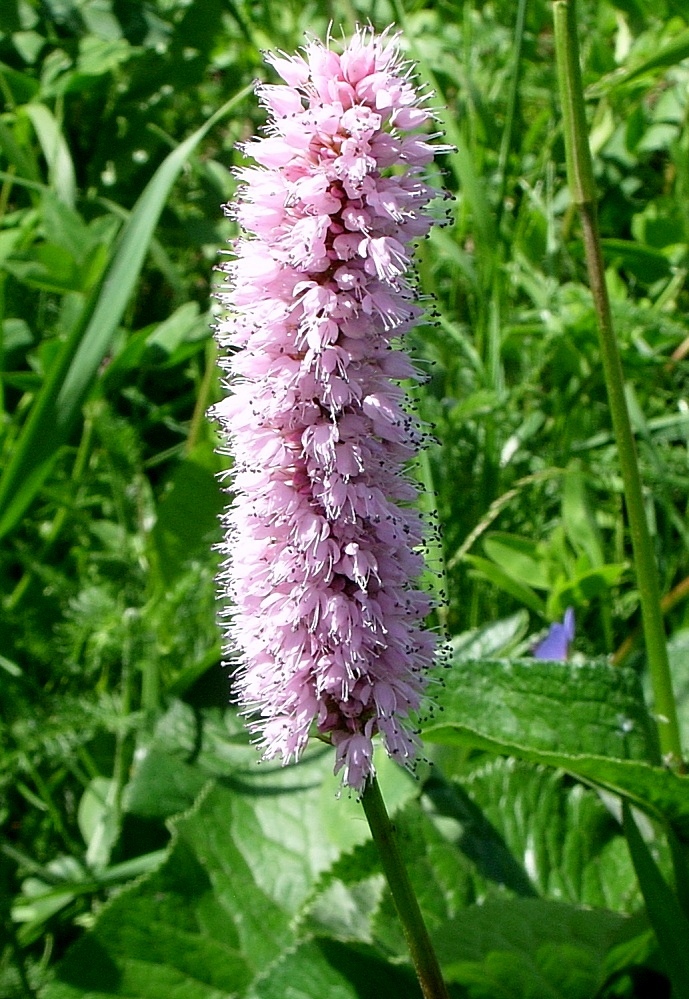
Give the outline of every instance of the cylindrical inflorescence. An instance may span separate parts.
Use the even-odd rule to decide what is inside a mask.
[[[258,165],[239,170],[240,187],[229,211],[244,232],[232,245],[232,258],[220,266],[228,278],[219,296],[225,311],[217,334],[231,394],[214,408],[233,458],[232,503],[225,515],[224,556],[220,579],[227,652],[236,662],[235,691],[266,758],[298,759],[313,727],[333,743],[344,784],[360,791],[373,771],[373,736],[380,731],[386,750],[404,765],[414,761],[419,747],[408,716],[419,707],[435,648],[434,634],[422,627],[431,601],[417,586],[423,567],[423,525],[412,505],[417,493],[403,469],[421,444],[421,430],[405,407],[400,380],[417,378],[415,369],[396,342],[422,315],[408,280],[412,242],[426,235],[433,221],[428,205],[439,193],[425,182],[424,170],[440,147],[420,131],[433,117],[400,55],[396,37],[360,28],[340,54],[313,40],[300,56],[268,55],[284,85],[259,85],[258,95],[270,114],[265,137],[249,141],[244,150]]]

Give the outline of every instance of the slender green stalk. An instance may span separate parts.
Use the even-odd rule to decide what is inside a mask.
[[[32,986],[28,978],[26,966],[26,952],[21,946],[18,939],[16,924],[11,918],[7,918],[5,926],[9,941],[15,967],[18,973],[22,989],[26,999],[35,999],[37,992]]]
[[[521,66],[525,22],[526,0],[518,0],[514,38],[513,53],[513,63],[509,88],[505,122],[500,150],[498,169],[498,178],[497,219],[496,226],[498,227],[504,208],[504,202],[506,190],[508,160],[511,149],[519,97],[520,70]]]
[[[205,414],[211,402],[211,395],[217,371],[215,342],[209,338],[205,353],[205,367],[189,429],[187,440],[184,446],[185,455],[189,455],[200,441],[205,419]]]
[[[449,999],[436,956],[394,834],[394,829],[386,809],[376,777],[367,782],[362,798],[362,803],[374,841],[378,849],[384,870],[404,932],[424,998],[429,999]]]
[[[668,764],[675,767],[682,767],[682,751],[662,616],[658,575],[645,514],[637,455],[625,397],[623,374],[607,291],[597,218],[597,199],[587,129],[576,25],[575,0],[553,0],[556,57],[563,118],[568,180],[573,201],[579,210],[589,279],[597,317],[604,375],[622,475],[640,601],[647,657],[654,697],[661,749]]]
[[[25,762],[26,769],[30,775],[37,790],[39,799],[51,818],[55,830],[61,838],[69,853],[77,857],[80,855],[80,845],[72,835],[63,819],[62,812],[53,798],[53,789],[43,778],[37,767],[27,758]]]

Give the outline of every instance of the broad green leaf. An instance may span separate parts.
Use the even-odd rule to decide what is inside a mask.
[[[518,582],[537,589],[547,589],[549,585],[547,558],[539,553],[537,542],[518,536],[500,532],[492,532],[484,538],[483,546],[486,554],[510,576]]]
[[[154,747],[138,752],[138,759],[131,778],[125,789],[123,807],[126,812],[145,818],[167,818],[188,809],[209,779],[203,770]]]
[[[414,801],[395,817],[395,829],[400,852],[409,871],[409,876],[431,938],[437,929],[445,924],[459,910],[473,902],[479,894],[485,899],[488,886],[483,877],[478,877],[472,863],[438,830]],[[380,907],[373,917],[371,926],[374,943],[386,950],[406,956],[406,946],[400,922],[395,918],[395,910],[390,891],[386,888],[382,896]]]
[[[20,281],[32,288],[63,294],[72,291],[86,291],[83,272],[75,260],[63,247],[50,242],[46,242],[32,247],[27,253],[24,259],[8,259],[5,263],[5,269]]]
[[[236,712],[229,710],[223,712],[208,710],[198,713],[182,701],[175,701],[158,723],[152,739],[138,747],[132,775],[123,795],[123,806],[126,811],[144,818],[166,818],[190,807],[202,787],[212,778],[229,779],[236,790],[251,795],[260,794],[266,783],[266,770],[274,771],[275,764],[259,764],[260,756],[251,742],[243,720]],[[368,837],[368,828],[359,803],[352,797],[338,796],[338,779],[332,775],[333,761],[332,751],[324,747],[316,752],[329,775],[321,788],[320,820],[325,837],[345,851]],[[407,772],[378,749],[376,764],[388,809],[392,815],[419,790]],[[296,783],[300,771],[294,771]]]
[[[584,604],[598,596],[607,593],[609,589],[619,583],[628,567],[626,563],[599,565],[597,568],[588,569],[570,578],[558,580],[549,598],[549,606],[557,607],[560,612],[568,606]]]
[[[612,835],[625,855],[626,849],[619,828],[592,791],[567,788],[563,779],[523,764],[498,762],[471,787],[473,811],[455,810],[454,826],[450,823],[449,808],[427,815],[413,802],[394,818],[398,842],[447,979],[467,987],[471,996],[505,995],[513,999],[544,996],[591,999],[607,976],[608,948],[638,932],[638,927],[622,913],[537,899],[511,897],[511,892],[531,897],[535,892],[524,869],[509,853],[505,841],[473,802],[482,798],[492,803],[491,815],[513,826],[505,831],[524,854],[525,863],[537,879],[542,876],[563,897],[574,897],[582,885],[576,882],[586,868],[596,880],[593,869],[602,863],[606,840]],[[366,844],[338,860],[313,898],[303,927],[320,938],[329,935],[342,943],[370,944],[399,961],[408,962],[406,945],[372,845]],[[570,856],[592,833],[594,838],[580,867]],[[623,879],[627,889],[635,880],[628,857]],[[534,780],[520,793],[514,793],[525,775]],[[434,806],[439,804],[438,787],[429,794]],[[622,894],[611,884],[610,891],[620,902]],[[584,796],[590,802],[590,810],[579,807]],[[558,843],[564,827],[571,835]],[[568,826],[582,818],[581,829]],[[601,824],[608,826],[604,835],[598,836]],[[498,843],[502,849],[502,862],[496,854]],[[621,870],[613,866],[611,879]]]
[[[317,939],[302,944],[292,953],[287,954],[248,994],[248,999],[406,999],[421,995],[412,969],[392,964],[371,948],[344,945],[328,939]]]
[[[26,30],[13,33],[13,43],[17,51],[25,62],[31,64],[35,63],[47,40],[36,32],[31,30]]]
[[[205,317],[199,315],[198,303],[190,302],[184,304],[163,322],[159,324],[146,341],[148,349],[168,356],[172,355],[182,343],[191,338],[198,339],[198,330],[206,332],[208,328],[208,323]]]
[[[435,698],[443,711],[422,728],[423,738],[430,742],[471,747],[564,769],[575,776],[626,796],[629,800],[689,832],[689,779],[646,761],[659,761],[657,737],[645,708],[636,673],[596,662],[581,665],[524,660],[509,661],[456,662],[445,676],[445,689]]]
[[[499,767],[514,765],[514,761],[492,760],[489,765],[480,767],[475,783],[473,770],[468,773],[466,765],[460,779],[446,779],[436,773],[424,784],[424,805],[437,830],[465,856],[472,866],[474,889],[473,901],[484,901],[493,885],[516,896],[533,897],[538,894],[535,878],[535,867],[531,857],[523,848],[522,838],[517,827],[521,817],[525,823],[531,823],[534,817],[527,812],[520,816],[518,811],[524,803],[524,790],[529,784],[521,781],[510,789],[514,792],[518,788],[521,800],[514,803],[514,812],[509,808],[509,816],[515,820],[514,825],[495,821],[492,809],[494,797],[504,793],[503,775]],[[538,769],[529,764],[523,764],[528,774],[538,774]],[[441,757],[443,772],[451,769],[446,760]],[[503,807],[504,816],[498,817],[509,819]]]
[[[585,909],[556,902],[537,899],[493,899],[480,906],[471,906],[461,911],[435,934],[434,943],[446,981],[465,985],[472,999],[592,999],[603,985],[607,975],[605,960],[609,948],[629,934],[631,927],[628,918],[602,910]]]
[[[628,271],[638,279],[647,285],[670,275],[671,271],[670,261],[662,253],[655,249],[632,241],[611,238],[601,239],[604,257],[607,262],[618,264]]]
[[[479,772],[466,808],[439,807],[438,786],[429,796],[435,808],[429,817],[411,803],[394,818],[400,846],[448,981],[469,987],[470,996],[504,995],[514,999],[547,995],[590,999],[608,975],[607,954],[611,946],[638,933],[640,928],[620,913],[529,898],[535,892],[524,869],[527,865],[535,878],[564,898],[575,897],[578,891],[599,899],[597,867],[611,859],[610,842],[627,854],[619,828],[593,792],[567,786],[564,779],[526,765],[499,761]],[[319,936],[329,935],[344,943],[369,943],[407,963],[406,946],[371,843],[338,860],[312,902],[304,928]],[[621,872],[627,892],[634,880],[628,857],[625,865],[611,864],[609,894],[621,906],[623,890],[611,883]],[[508,837],[524,855],[524,867],[508,852]],[[584,845],[582,864],[570,855]],[[526,775],[529,779],[520,793],[516,788]],[[477,803],[491,806],[484,816]],[[570,835],[559,842],[564,827]],[[514,899],[512,892],[528,897]]]
[[[377,852],[371,840],[367,840],[339,858],[335,865],[321,878],[304,913],[302,927],[316,936],[328,936],[343,942],[372,943],[384,951],[408,958],[406,945],[390,894],[384,880]],[[460,908],[472,902],[478,897],[485,898],[491,883],[421,809],[417,801],[412,801],[395,814],[394,821],[397,841],[430,933],[445,922]]]
[[[79,416],[82,404],[91,389],[100,364],[111,343],[140,273],[154,230],[171,188],[187,158],[208,131],[246,96],[248,88],[239,93],[224,105],[199,129],[171,152],[158,169],[139,199],[125,227],[102,286],[93,292],[79,322],[75,325],[50,370],[20,436],[13,454],[0,479],[0,538],[13,529],[37,493],[55,461],[59,447],[66,442]]]
[[[335,801],[336,780],[326,777],[332,765],[332,754],[315,754],[296,767],[262,767],[246,784],[228,775],[222,783],[208,787],[193,810],[177,821],[168,859],[158,870],[111,900],[99,916],[94,927],[70,951],[57,967],[55,980],[45,991],[42,999],[96,999],[106,995],[139,999],[168,999],[171,988],[193,999],[217,999],[221,995],[243,994],[256,976],[262,975],[297,942],[294,919],[321,874],[333,863],[340,849],[324,831],[322,820],[322,781],[329,781],[332,805],[345,805],[346,801]]]
[[[545,604],[537,595],[531,587],[516,580],[497,564],[489,560],[473,555],[468,554],[463,557],[473,568],[476,574],[484,577],[541,616],[545,616]]]
[[[117,38],[112,40],[97,37],[93,34],[88,34],[82,39],[79,49],[79,56],[77,62],[77,74],[87,76],[100,76],[117,69],[120,64],[127,61],[131,57],[132,47],[125,38]]]
[[[203,787],[213,778],[232,774],[234,783],[252,787],[251,781],[265,781],[264,769],[257,767],[258,755],[250,744],[248,732],[240,719],[232,712],[205,711],[198,714],[188,705],[181,701],[173,701],[166,713],[158,720],[153,735],[138,746],[131,776],[123,794],[123,807],[126,812],[145,818],[167,818],[190,808]]]
[[[689,920],[682,909],[677,898],[667,885],[649,849],[639,831],[629,805],[625,802],[623,808],[623,820],[629,848],[646,906],[647,914],[656,934],[667,973],[672,983],[673,999],[689,999],[689,963],[686,958],[689,951]]]
[[[655,123],[650,126],[638,143],[635,150],[636,154],[647,154],[662,151],[667,153],[680,135],[680,128],[675,123]],[[654,263],[647,259],[645,269],[643,259],[636,259],[628,260],[625,266],[642,281],[647,284],[670,273],[670,267],[666,266],[664,270],[659,256]],[[651,247],[643,247],[644,255],[651,251]]]
[[[168,861],[144,881],[116,897],[102,912],[93,930],[81,938],[57,967],[55,979],[44,992],[45,999],[99,999],[105,995],[162,999],[179,990],[192,999],[209,999],[243,992],[253,977],[252,960],[272,960],[290,940],[288,919],[270,899],[260,894],[250,871],[232,840],[232,805],[210,792],[200,804],[198,812],[180,823]],[[246,903],[246,919],[239,923],[237,900]],[[203,825],[199,828],[197,816],[201,812]]]
[[[332,870],[328,871],[316,889],[302,916],[301,925],[303,929],[315,935],[349,943],[354,942],[368,944],[373,942],[373,919],[379,909],[383,895],[387,888],[374,845],[370,840],[364,845],[356,848],[338,861]]]
[[[450,639],[453,659],[459,658],[472,660],[507,655],[526,635],[529,623],[528,613],[524,609],[507,618],[454,636]]]
[[[474,864],[483,877],[521,896],[543,895],[553,900],[628,913],[640,903],[636,879],[619,823],[602,801],[598,793],[552,770],[514,759],[493,758],[461,776],[459,781],[432,779],[423,788],[432,807],[435,824]]]
[[[487,738],[518,742],[537,750],[560,752],[564,755],[592,754],[620,759],[657,760],[656,736],[644,702],[642,689],[635,671],[612,667],[601,661],[580,664],[521,659],[520,660],[455,661],[444,677],[444,687],[435,698],[444,711],[424,730],[427,737],[449,727],[470,725]]]

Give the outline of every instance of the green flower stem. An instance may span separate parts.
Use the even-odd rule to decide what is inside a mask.
[[[450,999],[414,892],[397,844],[393,827],[386,809],[377,780],[374,776],[367,784],[362,796],[362,803],[396,907],[415,968],[424,999]]]
[[[654,697],[661,748],[668,765],[682,768],[682,751],[662,616],[658,575],[645,514],[637,456],[624,391],[624,380],[607,291],[597,218],[597,199],[587,129],[576,25],[575,0],[553,0],[556,59],[562,107],[568,181],[573,202],[579,210],[590,285],[597,316],[604,375],[623,480],[641,610],[647,657]]]

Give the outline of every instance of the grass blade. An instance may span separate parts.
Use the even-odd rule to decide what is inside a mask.
[[[169,154],[141,194],[122,233],[118,246],[102,283],[87,302],[81,318],[65,342],[36,398],[29,417],[20,435],[14,452],[0,480],[0,538],[12,530],[36,495],[51,469],[59,447],[65,443],[78,418],[101,362],[107,351],[138,279],[160,215],[173,185],[185,161],[208,131],[234,108],[253,88],[246,87],[225,104],[200,128]]]
[[[448,160],[457,178],[464,197],[469,205],[476,230],[477,253],[486,255],[487,271],[492,269],[497,248],[497,235],[494,217],[485,193],[483,180],[477,175],[470,149],[453,115],[440,107],[436,113],[448,140],[455,147],[456,151],[448,155]],[[413,58],[419,67],[421,78],[427,81],[437,98],[442,98],[443,91],[434,73],[417,44],[414,33],[409,27],[401,4],[397,1],[394,6],[399,23],[402,27],[408,40]],[[490,279],[485,277],[486,286],[490,286]]]
[[[587,88],[587,97],[594,98],[602,96],[616,88],[629,83],[647,74],[676,65],[689,56],[689,27],[681,32],[666,44],[662,45],[649,57],[629,68],[622,68],[615,70],[603,77],[594,84]]]
[[[74,166],[67,143],[57,120],[48,107],[39,103],[28,103],[23,109],[31,121],[38,138],[49,169],[50,181],[59,199],[70,207],[74,207],[76,196],[76,179]]]
[[[689,923],[676,897],[666,883],[639,831],[628,804],[623,801],[623,826],[633,863],[644,899],[648,916],[656,935],[667,973],[671,981],[673,999],[689,999],[689,964],[685,958],[689,948]]]

